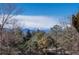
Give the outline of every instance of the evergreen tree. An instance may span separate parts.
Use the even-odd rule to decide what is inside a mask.
[[[77,30],[79,33],[79,13],[75,14],[77,15],[72,15],[72,24]]]

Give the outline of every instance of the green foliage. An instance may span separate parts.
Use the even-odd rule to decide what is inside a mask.
[[[75,14],[77,15],[72,15],[72,24],[77,30],[79,33],[79,13]]]

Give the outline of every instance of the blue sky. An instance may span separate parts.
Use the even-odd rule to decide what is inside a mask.
[[[78,12],[79,8],[79,4],[77,3],[16,3],[16,5],[19,9],[20,7],[20,11],[22,8],[23,12],[15,17],[17,20],[18,18],[18,23],[21,23],[19,25],[24,28],[35,28],[44,29],[48,29],[54,26],[55,25],[61,23],[58,21],[67,21],[68,23],[69,19],[67,19],[67,17],[71,17],[71,15],[76,14]]]
[[[79,4],[75,3],[70,3],[72,4],[66,3],[24,3],[26,4],[22,3],[24,4],[17,4],[19,7],[25,10],[24,14],[27,15],[42,15],[46,16],[44,15],[49,16],[68,16],[74,14],[77,10],[78,12]]]

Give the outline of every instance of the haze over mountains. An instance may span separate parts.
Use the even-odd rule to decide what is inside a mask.
[[[41,29],[50,29],[48,28],[52,27],[57,24],[58,20],[57,22],[57,18],[48,16],[31,16],[23,15],[20,15],[16,16],[16,19],[18,19],[18,23],[20,23],[20,26],[24,28],[31,28],[34,29],[32,28],[36,29],[34,28]]]

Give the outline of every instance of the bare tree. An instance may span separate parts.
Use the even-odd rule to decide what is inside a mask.
[[[14,17],[19,13],[20,13],[17,7],[16,8],[16,4],[8,3],[4,4],[6,3],[0,5],[0,47],[2,47],[1,42],[2,42],[4,38],[3,37],[3,32],[4,28],[7,24],[11,24],[11,22],[8,22],[14,19],[12,18]],[[1,55],[1,51],[0,49],[0,53]]]

